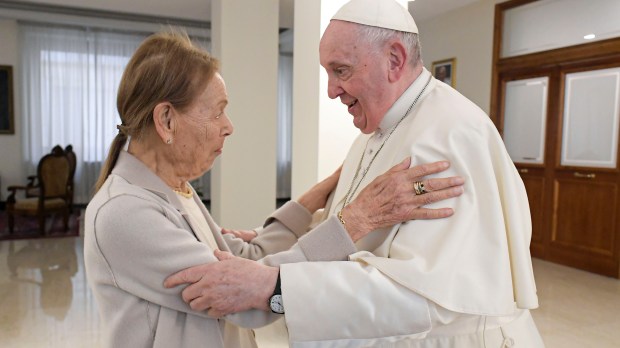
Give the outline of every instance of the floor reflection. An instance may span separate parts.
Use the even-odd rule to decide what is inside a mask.
[[[99,320],[93,297],[87,285],[83,263],[83,238],[69,237],[40,240],[6,241],[0,242],[0,347],[100,347]]]
[[[29,240],[25,246],[16,247],[17,242],[11,241],[8,248],[7,263],[12,279],[17,282],[31,284],[39,287],[39,301],[44,313],[58,320],[65,319],[73,298],[73,287],[71,279],[78,271],[77,265],[76,240],[72,237],[47,241],[41,240]]]

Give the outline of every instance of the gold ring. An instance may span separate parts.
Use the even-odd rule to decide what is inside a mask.
[[[427,192],[425,189],[424,184],[420,181],[414,181],[413,183],[413,187],[416,195],[421,195],[427,193]]]

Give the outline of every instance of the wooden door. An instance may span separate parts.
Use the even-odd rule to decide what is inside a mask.
[[[532,222],[532,235],[530,248],[533,256],[546,259],[550,237],[551,220],[549,212],[552,210],[553,170],[555,162],[556,144],[552,135],[556,133],[558,119],[557,115],[558,83],[559,71],[555,68],[539,68],[507,73],[502,75],[502,115],[499,127],[505,141],[507,149],[521,176],[527,192]]]
[[[618,239],[620,228],[618,221],[620,214],[619,194],[620,174],[618,163],[618,139],[620,119],[620,68],[616,67],[599,69],[566,70],[562,75],[562,87],[560,133],[556,163],[553,173],[553,204],[548,256],[550,260],[606,275],[617,277],[619,273]]]
[[[502,114],[500,127],[507,148],[524,182],[529,200],[532,222],[531,252],[533,256],[614,277],[619,277],[620,223],[620,172],[618,168],[618,136],[620,113],[620,68],[608,68],[600,69],[592,66],[570,69],[557,66],[549,69],[538,69],[501,75]]]

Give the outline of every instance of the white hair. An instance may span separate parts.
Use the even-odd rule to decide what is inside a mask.
[[[387,41],[396,38],[400,40],[404,46],[409,56],[409,62],[413,68],[422,64],[421,47],[419,40],[418,34],[411,33],[389,29],[364,25],[358,25],[359,40],[371,44],[375,49],[375,53],[379,51]]]

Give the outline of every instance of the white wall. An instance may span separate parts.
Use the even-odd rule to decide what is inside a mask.
[[[430,71],[433,61],[456,58],[456,89],[479,106],[488,114],[490,107],[494,14],[495,4],[504,1],[492,0],[482,0],[475,3],[424,21],[417,21],[420,32],[424,64]]]
[[[7,186],[14,185],[22,185],[26,184],[26,175],[22,167],[22,146],[21,141],[22,121],[21,108],[19,103],[21,90],[19,76],[19,55],[17,22],[14,20],[6,20],[0,19],[0,65],[10,65],[13,69],[13,89],[14,121],[15,135],[0,134],[0,201],[5,201],[8,195]]]

